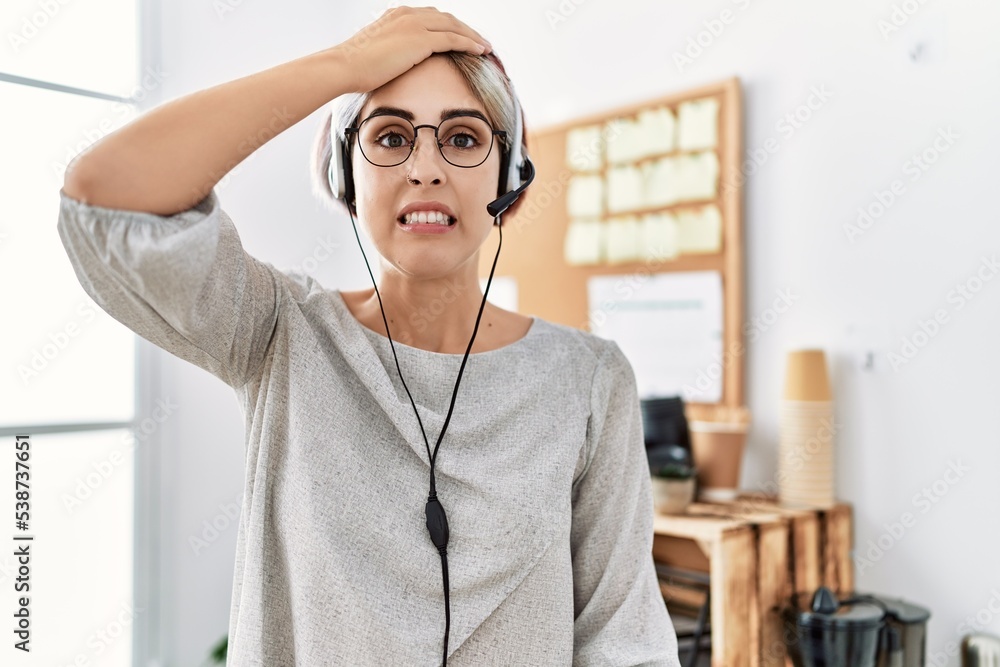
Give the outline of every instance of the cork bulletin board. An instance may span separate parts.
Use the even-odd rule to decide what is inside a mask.
[[[617,281],[618,286],[652,284],[659,278],[709,277],[721,286],[721,352],[714,369],[719,387],[718,401],[686,401],[693,419],[716,405],[741,406],[744,398],[743,327],[744,313],[741,156],[743,152],[741,91],[738,78],[731,79],[596,113],[528,133],[528,150],[538,172],[517,213],[504,220],[504,240],[495,275],[516,284],[517,311],[594,333],[600,315],[592,299],[595,283]],[[480,276],[488,277],[499,236],[493,233],[480,252]]]

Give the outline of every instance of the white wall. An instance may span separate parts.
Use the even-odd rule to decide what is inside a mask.
[[[1000,446],[997,332],[1000,328],[1000,280],[990,280],[962,307],[953,299],[956,287],[994,272],[982,263],[1000,248],[1000,228],[988,199],[1000,137],[995,121],[1000,110],[1000,5],[977,0],[811,3],[790,0],[666,3],[643,0],[438,3],[490,38],[516,84],[530,125],[534,127],[738,75],[745,86],[746,148],[751,153],[773,137],[779,146],[746,181],[747,315],[764,318],[781,291],[794,295],[793,305],[748,346],[747,399],[755,420],[744,467],[742,486],[755,489],[775,477],[778,415],[785,351],[798,346],[819,346],[829,351],[840,430],[837,437],[838,496],[855,504],[857,557],[875,556],[871,564],[859,563],[859,589],[905,597],[931,608],[929,665],[960,664],[933,656],[968,630],[959,623],[978,617],[985,630],[1000,634],[1000,583],[998,530]],[[162,393],[183,406],[165,429],[162,552],[166,665],[197,664],[227,628],[236,525],[195,557],[188,539],[239,495],[243,471],[243,421],[229,387],[187,363],[165,355]],[[371,2],[241,2],[220,17],[214,4],[189,0],[162,7],[163,100],[249,74],[343,41],[387,6]],[[324,244],[340,243],[338,254],[320,263],[313,274],[328,285],[353,290],[371,284],[346,216],[331,218],[310,196],[307,159],[316,114],[262,148],[217,190],[250,253],[281,266],[301,263]],[[879,219],[852,242],[844,229],[898,179],[905,188]],[[887,360],[939,310],[948,318],[910,361],[894,369]],[[673,57],[725,10],[730,20],[688,65],[679,68]],[[950,128],[956,139],[916,181],[906,168],[912,156],[932,149],[939,131]],[[886,36],[878,25],[904,4],[915,14]],[[789,135],[778,122],[797,111],[810,117]],[[889,528],[906,511],[916,520],[895,537]],[[944,495],[932,504],[916,497],[936,482]],[[829,91],[828,99],[803,112],[814,90]],[[863,371],[860,362],[868,350],[875,353],[875,370]],[[968,467],[960,477],[945,477],[954,461]],[[881,539],[885,553],[868,552]],[[550,22],[561,6],[565,21]]]

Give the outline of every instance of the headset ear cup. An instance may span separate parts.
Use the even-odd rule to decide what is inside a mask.
[[[523,126],[520,103],[512,84],[508,81],[514,108],[515,129],[511,143],[504,154],[501,164],[500,188],[498,190],[498,197],[517,190],[525,180],[526,170],[521,150],[523,130]]]
[[[510,164],[508,165],[506,187],[506,192],[510,192],[516,190],[524,180],[520,177],[523,171],[523,160],[522,151],[523,133],[522,112],[518,97],[511,83],[511,91],[514,103],[515,121],[515,130],[513,142],[510,148],[509,155]]]
[[[342,146],[342,165],[343,167],[341,176],[344,184],[344,197],[349,204],[349,207],[356,216],[356,206],[353,179],[352,165],[349,151],[346,147]]]
[[[503,150],[501,160],[498,183],[497,196],[501,196],[510,190],[507,183],[508,179],[509,163],[510,154],[508,150]]]
[[[329,131],[331,139],[331,156],[328,171],[328,178],[330,189],[334,198],[338,200],[344,200],[354,214],[357,207],[353,206],[355,197],[354,193],[352,169],[348,147],[350,143],[349,139],[343,140],[333,127],[337,112],[336,107],[331,107],[331,111]]]
[[[335,199],[341,199],[343,195],[342,152],[340,141],[334,137],[332,141],[330,161],[329,161],[327,174],[329,186],[332,194]]]

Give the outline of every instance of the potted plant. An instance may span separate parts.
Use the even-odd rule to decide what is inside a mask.
[[[211,649],[208,658],[202,664],[204,665],[206,662],[211,665],[225,665],[227,660],[228,646],[228,634],[220,639]]]
[[[657,512],[664,514],[682,514],[695,497],[697,470],[688,463],[673,462],[658,466],[651,477],[654,505]]]

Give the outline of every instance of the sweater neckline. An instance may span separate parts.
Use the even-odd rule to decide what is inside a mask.
[[[470,352],[469,357],[483,358],[517,351],[535,337],[540,327],[538,316],[531,316],[532,322],[524,336],[502,347],[480,352]],[[331,290],[335,295],[335,301],[352,328],[358,329],[371,339],[376,341],[385,348],[390,348],[389,338],[363,325],[353,314],[347,306],[339,289]],[[407,345],[396,339],[392,339],[392,346],[412,355],[421,356],[430,359],[460,359],[464,357],[464,353],[439,353]]]

